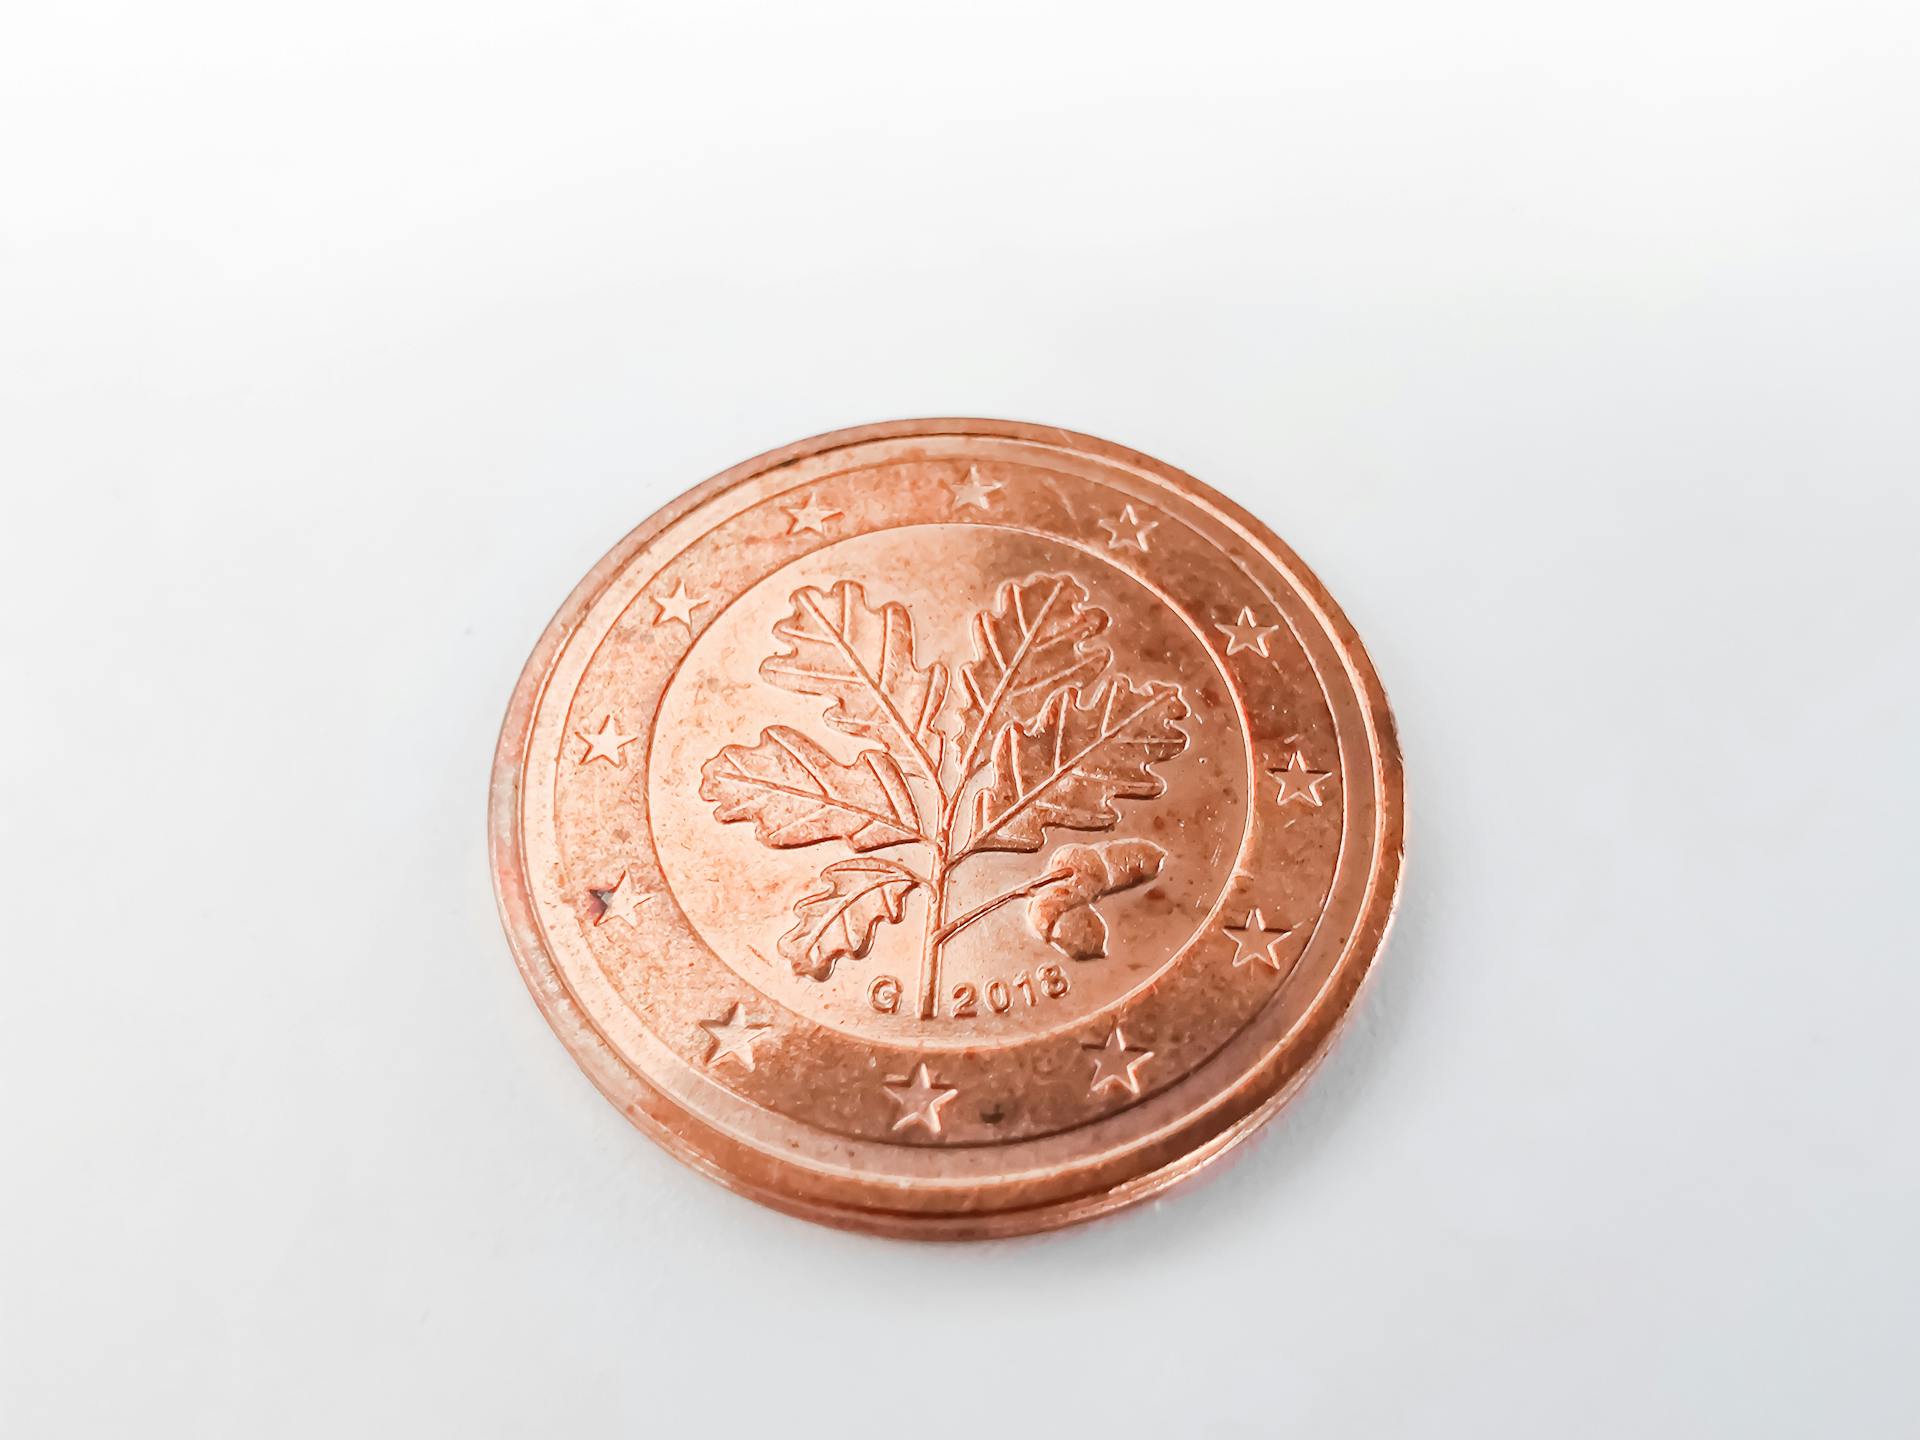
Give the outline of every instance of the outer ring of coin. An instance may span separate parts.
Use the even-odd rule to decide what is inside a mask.
[[[918,1238],[976,1238],[1034,1232],[1094,1217],[1155,1195],[1230,1149],[1283,1105],[1327,1049],[1385,939],[1399,890],[1404,834],[1403,770],[1386,697],[1358,637],[1316,578],[1266,526],[1206,485],[1149,457],[1089,436],[1012,421],[938,419],[868,425],[814,437],[747,461],[690,490],[632,531],[578,585],[540,639],[513,694],[497,753],[491,793],[490,846],[499,906],[518,966],[547,1019],[592,1081],[633,1123],[689,1165],[772,1208],[839,1227]],[[1085,1119],[1005,1143],[959,1126],[892,1136],[879,1081],[906,1076],[924,1056],[912,1046],[871,1045],[872,1095],[855,1094],[843,1069],[813,1087],[702,1063],[712,1048],[699,1004],[668,982],[640,1006],[585,943],[581,877],[566,874],[550,814],[582,671],[615,626],[690,547],[741,517],[836,486],[884,485],[906,472],[925,484],[975,468],[1039,472],[1093,494],[1232,560],[1233,591],[1168,597],[1200,631],[1254,596],[1282,618],[1320,688],[1332,750],[1322,758],[1341,812],[1337,858],[1325,901],[1285,972],[1230,986],[1220,925],[1257,900],[1261,866],[1275,862],[1250,837],[1277,818],[1254,804],[1235,878],[1251,888],[1222,902],[1159,980],[1063,1033],[1019,1045],[939,1052],[934,1069],[942,1085],[963,1069],[979,1085],[1002,1084],[1016,1106],[1023,1084],[1057,1083],[1062,1060],[1123,1025],[1130,1044],[1176,1058],[1189,1030],[1207,1037],[1189,1063],[1167,1064],[1137,1096],[1116,1084],[1089,1095]],[[802,1052],[847,1038],[746,991],[774,1034]],[[1282,767],[1287,737],[1237,697],[1247,723],[1250,780]],[[1166,588],[1169,546],[1134,556],[1142,583]],[[1066,504],[1058,538],[1086,545],[1095,517]],[[679,973],[667,948],[634,963]],[[697,935],[674,935],[675,944],[702,953]],[[779,566],[776,555],[740,591]],[[1018,1052],[1048,1044],[1029,1064]]]

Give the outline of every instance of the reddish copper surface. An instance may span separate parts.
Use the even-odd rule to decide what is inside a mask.
[[[631,533],[579,586],[541,640],[512,699],[495,770],[491,838],[500,905],[520,968],[553,1026],[607,1097],[676,1154],[746,1195],[825,1222],[917,1237],[1019,1233],[1087,1218],[1154,1193],[1217,1155],[1274,1111],[1330,1041],[1384,936],[1401,872],[1402,774],[1385,698],[1358,640],[1311,573],[1261,524],[1191,478],[1129,450],[1060,430],[996,421],[938,419],[837,431],[750,461],[694,489]]]

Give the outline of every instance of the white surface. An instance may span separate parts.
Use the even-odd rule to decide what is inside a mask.
[[[1912,937],[1920,210],[1911,4],[905,6],[894,4],[15,5],[0,24],[0,632],[3,636],[0,1427],[8,1436],[1211,1435],[1346,1437],[1888,1436],[1913,1433],[1920,973]],[[827,1233],[742,1203],[665,1158],[593,1092],[524,994],[494,920],[482,835],[488,762],[509,686],[552,608],[617,536],[683,487],[769,446],[844,424],[931,412],[1037,418],[1139,446],[1235,494],[1296,544],[1361,626],[1397,706],[1410,774],[1414,843],[1402,918],[1363,1014],[1309,1094],[1218,1180],[1097,1228],[993,1248],[916,1248]]]

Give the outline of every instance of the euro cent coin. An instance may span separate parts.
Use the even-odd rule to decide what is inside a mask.
[[[514,954],[537,1003],[590,1079],[637,1126],[700,1171],[767,1205],[825,1223],[903,1236],[962,1238],[1028,1232],[1088,1218],[1153,1195],[1219,1156],[1275,1112],[1329,1045],[1384,940],[1402,871],[1403,773],[1384,692],[1356,635],[1313,574],[1257,519],[1182,472],[1116,445],[1052,428],[996,421],[933,420],[871,425],[806,440],[747,462],[694,488],[629,534],[586,576],[541,638],[510,703],[493,776],[490,832],[496,891]]]

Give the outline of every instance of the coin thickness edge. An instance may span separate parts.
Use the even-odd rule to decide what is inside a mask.
[[[1386,697],[1358,637],[1316,578],[1265,525],[1201,482],[1133,450],[1049,426],[940,418],[843,429],[764,454],[696,486],[631,531],[581,582],[542,635],[511,698],[492,777],[489,849],[501,914],[519,968],[548,1021],[593,1082],[633,1123],[691,1166],[762,1203],[823,1223],[912,1238],[973,1238],[1022,1233],[1088,1219],[1156,1194],[1222,1154],[1278,1110],[1326,1050],[1384,941],[1399,888],[1404,834],[1403,771]]]

